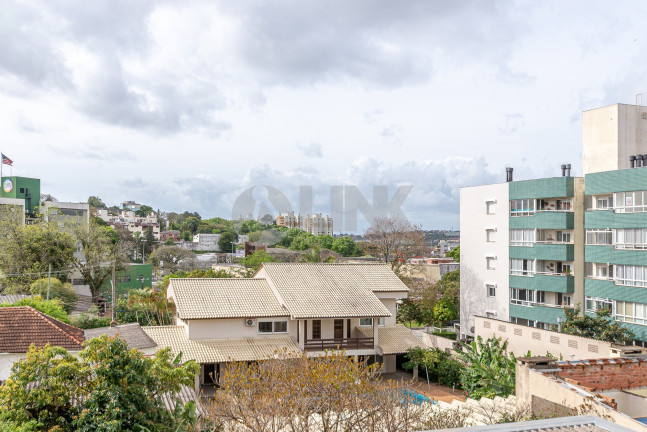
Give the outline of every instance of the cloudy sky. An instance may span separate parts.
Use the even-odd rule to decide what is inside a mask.
[[[411,221],[429,229],[457,228],[459,187],[505,180],[505,166],[514,166],[516,179],[559,175],[559,165],[572,162],[575,174],[581,174],[581,111],[618,102],[634,104],[636,93],[647,92],[647,32],[644,25],[646,1],[398,1],[144,1],[64,1],[0,0],[0,150],[14,160],[13,174],[41,178],[41,189],[63,201],[85,201],[89,195],[99,195],[108,205],[131,199],[168,211],[197,211],[204,217],[231,217],[237,196],[251,188],[254,199],[268,198],[273,205],[271,190],[279,190],[298,211],[300,186],[313,186],[313,211],[331,213],[331,186],[356,185],[370,203],[374,185],[387,185],[392,196],[399,186],[413,186],[400,208]]]

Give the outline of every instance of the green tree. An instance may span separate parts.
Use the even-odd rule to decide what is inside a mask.
[[[191,232],[189,231],[183,231],[181,234],[183,240],[186,241],[191,241],[192,237]]]
[[[595,316],[590,316],[587,314],[581,314],[581,308],[579,304],[574,308],[567,308],[563,309],[566,318],[560,330],[564,333],[620,344],[623,344],[632,341],[635,337],[634,333],[613,320],[610,309],[599,309],[595,312]]]
[[[239,224],[239,233],[242,234],[247,234],[251,232],[260,230],[261,229],[260,224],[256,220],[250,219],[249,220],[239,221],[238,226]]]
[[[174,272],[180,269],[181,261],[190,262],[196,258],[196,254],[179,246],[173,245],[164,245],[157,248],[148,256],[148,261],[158,268],[160,268],[163,261],[163,269],[168,272]]]
[[[446,256],[453,258],[456,262],[460,262],[460,246],[458,246],[446,253]]]
[[[419,304],[409,299],[403,299],[401,304],[398,308],[396,317],[398,322],[405,323],[409,323],[409,327],[411,327],[413,322],[419,322],[422,318],[420,310]]]
[[[454,270],[456,271],[449,272],[443,275],[437,284],[437,288],[442,298],[450,300],[454,306],[455,310],[460,310],[460,270]]]
[[[103,336],[86,342],[77,359],[62,348],[47,346],[41,349],[31,347],[25,359],[15,363],[10,377],[0,389],[0,419],[21,426],[27,425],[35,431],[120,431],[124,430],[169,432],[189,430],[195,418],[195,405],[191,402],[184,404],[178,400],[175,412],[166,410],[160,396],[165,393],[176,394],[182,385],[192,386],[195,375],[199,369],[193,360],[180,365],[178,359],[173,360],[168,348],[158,351],[154,357],[149,357],[136,350],[128,350],[127,344],[120,339]]]
[[[445,298],[441,298],[435,305],[433,309],[433,314],[434,320],[436,324],[442,324],[450,321],[457,318],[457,312],[451,300]]]
[[[23,226],[22,221],[16,220],[5,220],[0,225],[0,273],[4,274],[4,282],[5,288],[10,287],[13,291],[22,292],[27,291],[32,282],[48,272],[50,264],[53,272],[67,271],[74,259],[73,255],[75,243],[74,238],[71,234],[60,230],[56,225],[43,222],[31,225]]]
[[[355,241],[350,237],[346,236],[335,239],[332,245],[332,250],[342,255],[343,256],[348,257],[357,255],[357,247]]]
[[[153,213],[153,209],[151,206],[145,205],[143,205],[134,213],[138,216],[143,217],[147,217],[152,211]]]
[[[221,251],[229,253],[232,252],[232,242],[238,242],[238,235],[234,230],[230,230],[222,233],[218,243]]]
[[[75,231],[76,237],[81,246],[82,258],[75,260],[74,264],[83,277],[90,290],[94,303],[97,303],[101,287],[111,274],[113,266],[118,270],[122,270],[127,260],[124,244],[112,234],[116,233],[111,227],[102,227],[92,222],[87,226],[78,226]]]
[[[48,287],[49,289],[49,299],[60,299],[66,312],[69,313],[74,309],[74,306],[78,299],[78,296],[70,283],[62,283],[58,278],[51,278],[51,281],[46,278],[42,278],[33,282],[30,287],[31,294],[38,295],[43,298],[48,299]]]
[[[49,316],[65,323],[70,323],[67,312],[66,312],[60,299],[54,299],[46,300],[38,296],[34,296],[34,297],[22,299],[14,303],[8,303],[0,304],[1,307],[29,306]]]
[[[463,344],[456,350],[458,358],[466,364],[461,371],[461,380],[463,388],[467,391],[470,398],[479,399],[483,397],[492,398],[496,396],[507,397],[515,392],[515,369],[516,359],[512,353],[507,354],[507,341],[502,343],[500,338],[491,338],[484,342],[480,336],[469,344]]]
[[[106,206],[104,202],[97,196],[90,196],[87,201],[87,202],[90,207],[97,208],[106,208]]]
[[[273,262],[276,260],[271,256],[264,250],[259,250],[241,260],[241,264],[255,272],[263,263],[268,262]]]
[[[332,250],[335,239],[333,236],[329,235],[321,235],[316,238],[317,243],[321,246],[321,248]]]

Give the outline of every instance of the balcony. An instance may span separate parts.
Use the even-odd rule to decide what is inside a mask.
[[[332,350],[351,349],[374,349],[374,338],[342,338],[320,339],[312,339],[304,341],[304,349],[310,351],[322,351],[330,349]]]
[[[574,261],[574,245],[571,243],[545,242],[535,242],[529,247],[515,246],[511,246],[509,252],[510,258],[546,260],[557,261]]]
[[[574,213],[571,211],[536,211],[529,216],[510,217],[509,222],[509,229],[554,229],[569,230],[574,228]]]
[[[585,229],[602,229],[607,228],[611,229],[616,228],[642,228],[647,226],[647,212],[641,213],[616,213],[611,209],[606,210],[600,210],[587,212],[585,219]]]
[[[632,265],[645,265],[647,262],[647,251],[644,249],[617,249],[611,245],[585,245],[585,262],[591,262],[617,264]]]
[[[559,318],[565,319],[564,311],[565,307],[555,305],[532,303],[530,307],[514,304],[510,304],[509,310],[510,316],[535,321],[553,324],[557,325]],[[572,307],[568,307],[568,309],[572,309]]]
[[[561,293],[574,293],[574,277],[570,275],[551,273],[546,273],[544,274],[535,274],[531,277],[511,275],[509,277],[509,285],[510,287]]]

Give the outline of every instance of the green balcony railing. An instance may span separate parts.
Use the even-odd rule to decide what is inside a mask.
[[[564,308],[560,306],[543,305],[537,304],[532,304],[532,306],[525,306],[513,304],[509,304],[509,310],[510,316],[557,325],[559,318],[565,319]]]
[[[550,211],[538,211],[529,216],[514,216],[509,218],[509,229],[574,229],[574,212]]]
[[[531,277],[509,275],[509,285],[510,287],[544,291],[562,293],[574,293],[574,277],[571,275],[536,274]]]
[[[534,243],[531,247],[523,246],[511,246],[509,250],[510,258],[546,260],[563,261],[574,261],[574,245],[564,243],[560,244],[556,243]]]

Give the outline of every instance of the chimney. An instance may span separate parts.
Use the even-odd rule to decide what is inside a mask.
[[[506,182],[512,182],[513,180],[513,168],[511,167],[506,167]]]
[[[643,154],[643,167],[647,166],[647,154]]]
[[[636,155],[632,155],[630,157],[629,155],[630,167],[631,168],[635,168]]]
[[[561,165],[562,177],[566,176],[565,175],[566,165],[564,164]]]
[[[642,165],[643,159],[643,155],[636,155],[636,167],[641,167]]]
[[[567,177],[571,177],[571,164],[566,164],[566,175]]]

